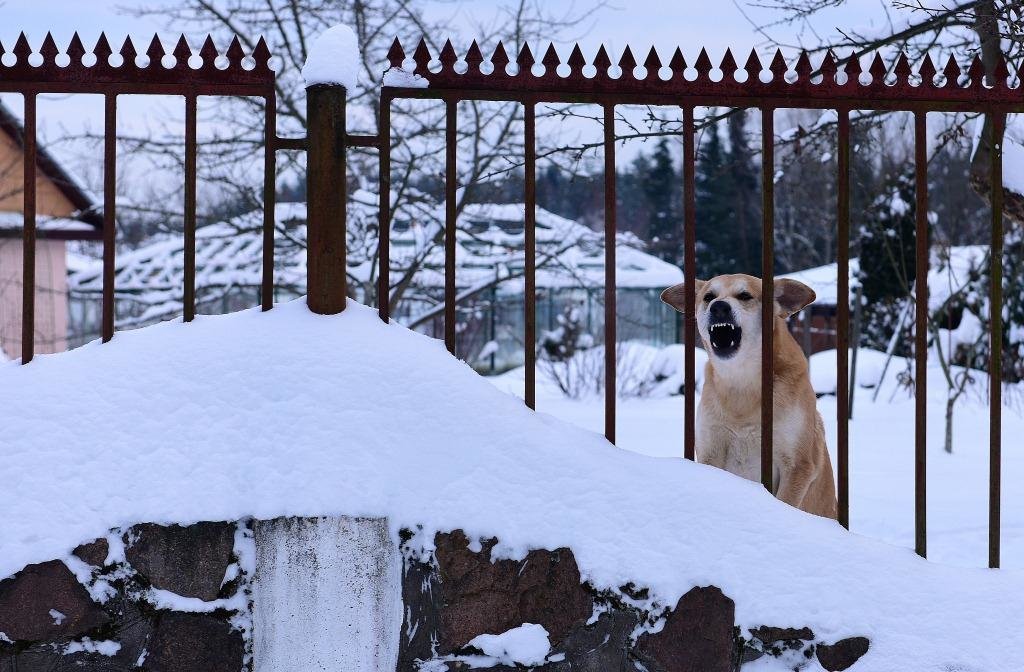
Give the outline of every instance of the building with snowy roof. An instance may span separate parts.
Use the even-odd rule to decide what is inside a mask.
[[[466,204],[459,218],[456,242],[456,280],[458,296],[458,354],[484,369],[502,369],[522,363],[524,323],[524,204]],[[603,331],[604,269],[604,235],[538,207],[536,217],[538,331],[557,329],[559,316],[572,309],[581,318],[583,330],[598,342]],[[411,281],[391,313],[396,320],[439,338],[443,333],[444,247],[437,243],[438,221],[443,221],[443,205],[426,202],[405,207],[394,215],[391,240],[393,295],[409,270]],[[200,228],[196,235],[197,308],[199,312],[222,313],[259,304],[262,261],[262,212],[256,211]],[[184,264],[183,241],[181,234],[163,234],[137,250],[117,255],[115,284],[118,328],[132,328],[181,315]],[[645,252],[641,241],[630,234],[618,235],[616,261],[619,339],[661,344],[678,342],[678,321],[674,312],[660,302],[660,291],[682,280],[682,270]],[[305,294],[305,203],[279,203],[276,208],[275,301]],[[78,344],[98,335],[102,274],[102,263],[95,261],[70,274],[73,330]],[[375,284],[375,236],[367,236],[368,250],[350,239],[349,260],[350,289],[361,301],[373,301],[367,294]],[[376,225],[377,194],[359,190],[353,194],[349,219],[350,231]]]
[[[66,348],[68,330],[67,241],[97,240],[102,237],[103,218],[92,197],[42,146],[37,146],[36,197],[36,251],[34,343],[36,353],[60,352]],[[22,345],[23,255],[24,130],[20,121],[0,102],[0,359],[20,356]]]
[[[793,318],[791,327],[797,340],[805,344],[805,352],[814,353],[835,348],[837,344],[838,263],[832,263],[787,274],[781,277],[797,280],[811,287],[816,292],[816,300],[801,316]],[[932,313],[942,310],[950,295],[965,288],[988,262],[988,247],[983,245],[968,245],[932,248],[928,272],[929,308]],[[859,259],[855,257],[849,260],[849,304],[855,307],[859,270]],[[950,329],[955,330],[961,328],[962,310],[951,313]],[[976,326],[972,322],[963,324],[963,328],[973,330]],[[805,326],[810,322],[809,334]],[[851,313],[851,322],[855,319]]]

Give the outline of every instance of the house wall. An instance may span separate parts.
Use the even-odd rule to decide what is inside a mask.
[[[36,251],[35,352],[41,354],[64,351],[67,346],[68,315],[65,241],[38,240]],[[22,240],[15,238],[0,238],[0,347],[10,359],[20,357],[22,340],[21,336],[23,289],[22,260],[23,250]]]
[[[22,150],[15,141],[5,134],[0,133],[0,212],[22,212],[23,205],[22,200],[24,167]],[[49,178],[37,170],[36,187],[36,214],[59,217],[66,217],[75,213],[75,207]]]
[[[51,353],[66,350],[68,318],[65,243],[61,241],[37,240],[36,289],[35,349],[37,353]],[[19,357],[21,351],[22,263],[23,247],[19,237],[0,237],[0,348],[11,358]],[[5,134],[0,133],[0,212],[23,212],[24,163],[22,151],[15,141]],[[66,218],[75,212],[74,206],[48,177],[37,171],[36,190],[36,214]]]

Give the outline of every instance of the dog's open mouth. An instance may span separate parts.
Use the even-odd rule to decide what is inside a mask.
[[[718,322],[710,325],[709,330],[710,341],[715,354],[723,358],[728,358],[738,350],[740,345],[742,329],[737,325],[730,322]]]

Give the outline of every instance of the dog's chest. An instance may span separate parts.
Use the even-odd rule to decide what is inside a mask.
[[[726,424],[712,423],[700,427],[701,443],[705,455],[697,455],[698,461],[719,466],[729,472],[754,481],[760,481],[760,464],[761,434],[759,425],[734,427]]]

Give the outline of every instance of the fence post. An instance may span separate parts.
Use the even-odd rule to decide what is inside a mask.
[[[345,122],[346,106],[346,88],[339,84],[315,84],[307,87],[307,300],[310,310],[319,314],[337,314],[345,309],[347,294],[346,257],[346,202],[347,198],[346,177],[346,158],[347,142]]]

